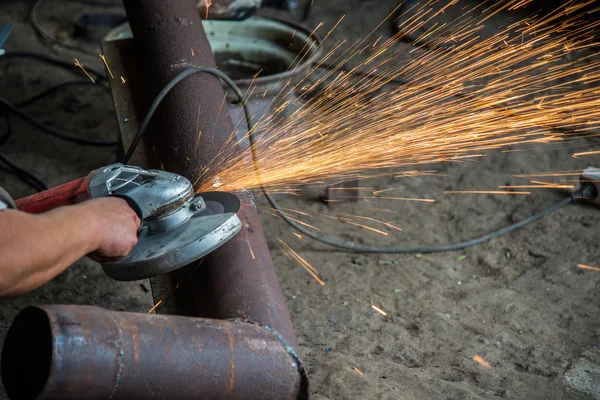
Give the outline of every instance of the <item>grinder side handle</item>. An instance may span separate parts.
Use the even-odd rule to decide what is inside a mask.
[[[36,194],[16,200],[15,203],[18,210],[35,214],[45,212],[61,206],[70,205],[78,203],[90,199],[89,188],[89,177],[84,177]]]

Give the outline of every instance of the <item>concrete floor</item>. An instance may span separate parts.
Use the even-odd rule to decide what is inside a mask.
[[[599,264],[600,255],[597,223],[600,215],[595,207],[570,207],[523,230],[467,251],[426,256],[363,255],[335,252],[307,241],[296,241],[288,227],[265,212],[261,213],[273,256],[300,344],[300,351],[309,369],[313,399],[600,399],[600,360],[597,346],[600,341],[599,273],[577,270],[577,263]],[[325,231],[360,243],[411,244],[458,241],[531,215],[563,197],[560,193],[544,192],[530,199],[456,198],[441,200],[434,210],[417,204],[401,205],[392,221],[404,229],[401,235],[384,239],[340,224],[324,226]],[[154,303],[138,282],[122,283],[107,278],[97,264],[84,258],[51,282],[28,295],[0,301],[0,338],[18,311],[29,304],[92,304],[110,309],[147,312]],[[539,149],[524,154],[493,153],[475,167],[458,165],[444,166],[448,179],[427,178],[401,181],[386,178],[368,183],[384,188],[393,184],[416,196],[432,195],[436,190],[505,184],[516,173],[584,168],[590,160],[575,160],[568,149]],[[0,150],[51,185],[67,182],[116,159],[110,150],[75,146],[47,136],[12,117],[14,137]],[[100,87],[72,88],[27,108],[27,112],[45,123],[89,138],[117,138],[117,128],[109,95]],[[357,39],[369,32],[398,4],[394,1],[316,0],[307,27],[313,27],[323,20],[330,27],[345,14],[344,24],[334,31],[330,44],[339,39]],[[1,97],[17,102],[59,82],[73,79],[73,73],[34,62],[13,60],[0,62]],[[0,3],[0,21],[17,25],[6,49],[38,52],[69,61],[76,56],[86,65],[102,69],[100,58],[51,49],[40,41],[27,22],[30,3],[12,0]],[[76,13],[87,8],[82,2],[49,0],[39,15],[46,28],[62,30]],[[327,285],[321,288],[300,267],[288,259],[271,238],[281,236],[310,262],[317,265]],[[18,198],[35,192],[7,171],[0,171],[0,184]],[[285,205],[309,212],[330,212],[324,205],[289,199]],[[336,207],[335,212],[366,213],[359,203]],[[489,370],[471,359],[479,353],[494,366]],[[372,301],[389,312],[385,319],[369,308]],[[389,35],[389,27],[383,25],[376,34]],[[590,140],[584,148],[598,149]],[[495,21],[485,28],[494,32]],[[361,376],[353,370],[354,366],[365,373]]]

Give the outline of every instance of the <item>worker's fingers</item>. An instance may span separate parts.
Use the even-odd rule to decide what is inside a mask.
[[[137,243],[138,238],[137,236],[141,221],[136,212],[129,206],[125,200],[114,197],[107,197],[93,200],[83,203],[88,209],[94,215],[96,230],[96,237],[98,241],[95,252],[91,253],[91,258],[98,260],[112,260],[124,257],[130,253]]]

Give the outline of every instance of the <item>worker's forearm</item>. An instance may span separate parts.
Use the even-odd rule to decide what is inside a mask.
[[[12,210],[0,211],[0,296],[18,295],[35,289],[54,277],[80,258],[97,249],[95,237],[96,224],[83,207],[76,206],[55,209],[50,212],[38,215],[28,214]]]

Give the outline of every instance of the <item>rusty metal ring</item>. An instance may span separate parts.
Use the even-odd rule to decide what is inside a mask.
[[[301,378],[300,389],[297,400],[309,400],[309,382],[308,375],[303,363],[292,346],[290,346],[278,331],[267,325],[263,325],[255,321],[253,321],[247,318],[235,318],[228,321],[246,323],[263,328],[278,340],[291,358],[295,361],[298,373],[299,373]]]

